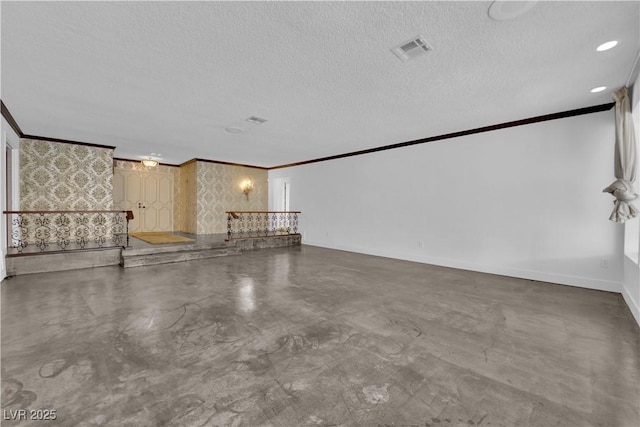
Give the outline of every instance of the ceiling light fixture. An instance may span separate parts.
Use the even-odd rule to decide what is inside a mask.
[[[234,134],[239,134],[244,132],[244,130],[240,128],[236,127],[229,127],[225,128],[225,130],[226,132]]]
[[[596,50],[600,52],[608,50],[614,47],[618,44],[618,41],[614,40],[601,44],[602,45],[598,46]]]
[[[256,124],[262,124],[268,121],[267,119],[255,116],[252,116],[248,118],[247,117],[246,121]]]
[[[604,91],[606,88],[606,86],[601,86],[599,87],[598,87],[591,89],[590,93],[596,93]]]
[[[488,14],[490,18],[500,21],[513,19],[524,14],[534,7],[537,1],[518,1],[500,0],[496,0],[489,6]]]
[[[149,157],[150,158],[144,159],[142,161],[143,166],[152,168],[158,166],[158,161],[153,159]]]

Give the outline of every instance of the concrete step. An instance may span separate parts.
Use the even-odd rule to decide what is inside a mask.
[[[239,255],[242,251],[246,251],[281,247],[286,246],[300,246],[302,236],[298,235],[288,235],[240,239],[229,242],[203,243],[194,243],[156,246],[134,249],[109,248],[86,250],[43,252],[30,253],[19,255],[7,255],[5,259],[8,276],[36,273],[59,271],[106,266],[121,264],[125,268],[178,262],[234,255]]]
[[[224,243],[194,244],[189,244],[136,249],[129,248],[122,250],[120,265],[126,268],[171,263],[225,256],[240,255],[240,249],[233,243],[222,242]]]
[[[26,274],[60,271],[116,265],[119,264],[121,257],[121,248],[110,248],[101,250],[91,250],[71,251],[47,253],[48,252],[33,253],[17,256],[6,256],[7,276],[14,276]]]

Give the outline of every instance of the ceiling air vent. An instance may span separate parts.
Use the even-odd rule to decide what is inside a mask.
[[[431,50],[432,50],[431,46],[426,42],[422,36],[417,36],[412,39],[401,44],[391,49],[392,52],[402,60],[406,62]]]
[[[267,119],[255,116],[252,116],[248,118],[245,120],[251,123],[260,124],[266,123]]]

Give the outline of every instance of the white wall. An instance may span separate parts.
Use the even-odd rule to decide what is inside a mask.
[[[18,175],[18,157],[19,137],[8,124],[4,118],[2,118],[0,127],[0,280],[4,279],[6,275],[5,256],[7,248],[7,237],[6,216],[1,214],[6,208],[6,198],[7,190],[6,173],[5,169],[6,165],[6,161],[5,156],[7,143],[16,150],[13,153],[13,168],[14,196],[13,200],[14,206],[19,206],[19,200],[17,195]]]
[[[613,199],[601,190],[613,180],[614,111],[604,112],[522,126],[382,152],[270,171],[270,184],[278,177],[291,177],[291,210],[302,210],[300,226],[306,244],[550,282],[620,292],[623,272],[623,227],[608,221]]]
[[[2,213],[6,208],[6,199],[7,187],[5,167],[6,167],[6,146],[7,130],[6,121],[2,117],[2,124],[0,132],[0,281],[6,277],[5,257],[7,248],[6,235],[7,237],[6,217]]]
[[[640,323],[640,271],[638,255],[637,251],[628,251],[624,259],[624,277],[622,285],[622,293],[625,300],[639,325]],[[636,142],[640,143],[640,64],[636,63],[636,67],[632,74],[633,78],[632,80],[633,84],[629,91],[636,138]],[[633,240],[633,242],[625,241],[625,248],[633,247],[637,249],[640,238],[640,228],[639,224],[640,218],[637,218],[625,224],[625,239]],[[638,188],[638,182],[636,182],[636,188]]]

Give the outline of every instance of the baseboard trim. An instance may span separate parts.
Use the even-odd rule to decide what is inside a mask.
[[[303,240],[302,244],[306,245],[376,256],[409,261],[446,267],[524,279],[597,290],[618,293],[622,293],[622,283],[617,281],[610,281],[585,277],[559,274],[530,270],[479,264],[444,258],[428,257],[420,257],[410,253],[403,254],[395,252],[389,252],[382,250],[373,250],[369,248],[362,248],[353,246],[330,244],[322,242]]]
[[[624,286],[622,286],[622,295],[625,302],[629,308],[632,314],[639,326],[640,326],[640,306],[637,301],[636,302],[632,296]]]
[[[6,270],[5,249],[4,247],[0,252],[0,282],[1,282],[7,277]]]

